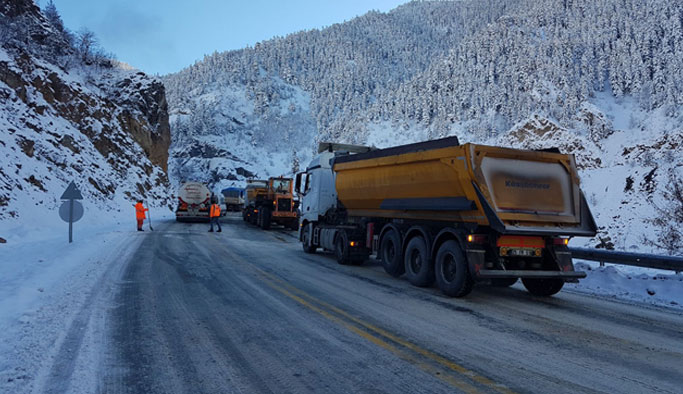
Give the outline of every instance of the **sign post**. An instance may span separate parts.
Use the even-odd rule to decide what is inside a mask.
[[[63,202],[59,210],[60,217],[65,221],[69,223],[69,243],[72,243],[73,237],[73,223],[81,219],[84,212],[83,205],[79,202],[74,200],[82,200],[83,198],[81,193],[78,189],[73,181],[72,181],[67,188],[61,197],[62,200],[69,200]]]

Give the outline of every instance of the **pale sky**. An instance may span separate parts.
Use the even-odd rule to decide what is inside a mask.
[[[201,59],[206,54],[245,47],[270,38],[313,28],[319,28],[346,21],[372,10],[389,11],[408,0],[247,0],[241,1],[197,0],[193,1],[163,0],[53,0],[67,27],[74,32],[85,26],[93,31],[106,51],[114,53],[118,59],[151,74],[164,74],[177,71]],[[38,0],[38,4],[43,7],[49,0]]]

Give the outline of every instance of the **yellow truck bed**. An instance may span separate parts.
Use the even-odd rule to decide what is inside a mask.
[[[596,227],[581,191],[574,156],[550,151],[530,151],[472,144],[459,145],[456,138],[444,139],[351,155],[335,157],[333,166],[336,176],[336,188],[339,200],[350,216],[412,219],[432,221],[463,222],[492,227],[501,233],[558,234],[591,236],[595,234]]]

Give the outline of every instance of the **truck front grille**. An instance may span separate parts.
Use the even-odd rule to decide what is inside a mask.
[[[283,199],[278,199],[277,206],[277,210],[279,211],[283,211],[287,212],[291,211],[291,199],[287,198],[281,198]]]

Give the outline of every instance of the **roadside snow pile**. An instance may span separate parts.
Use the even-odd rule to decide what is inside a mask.
[[[89,379],[97,379],[86,371],[96,366],[102,345],[99,334],[103,329],[106,310],[112,305],[99,305],[113,295],[125,262],[138,247],[145,234],[135,231],[134,209],[131,205],[128,210],[115,214],[90,209],[86,201],[86,211],[83,219],[74,224],[74,243],[68,244],[68,225],[60,220],[55,211],[40,220],[29,220],[20,225],[6,221],[0,222],[0,235],[8,241],[0,246],[0,393],[42,392],[47,375],[54,373],[53,360],[60,351],[78,355],[74,375],[78,383],[96,387]],[[152,208],[153,217],[160,220],[167,219],[172,215],[168,211]],[[79,352],[79,347],[88,348]],[[148,232],[148,222],[144,228]]]
[[[598,263],[575,260],[575,267],[577,271],[584,271],[588,275],[577,284],[566,284],[564,289],[570,289],[578,292],[611,297],[618,299],[674,308],[683,310],[683,273],[677,273],[633,267],[618,266],[608,264],[601,268]]]

